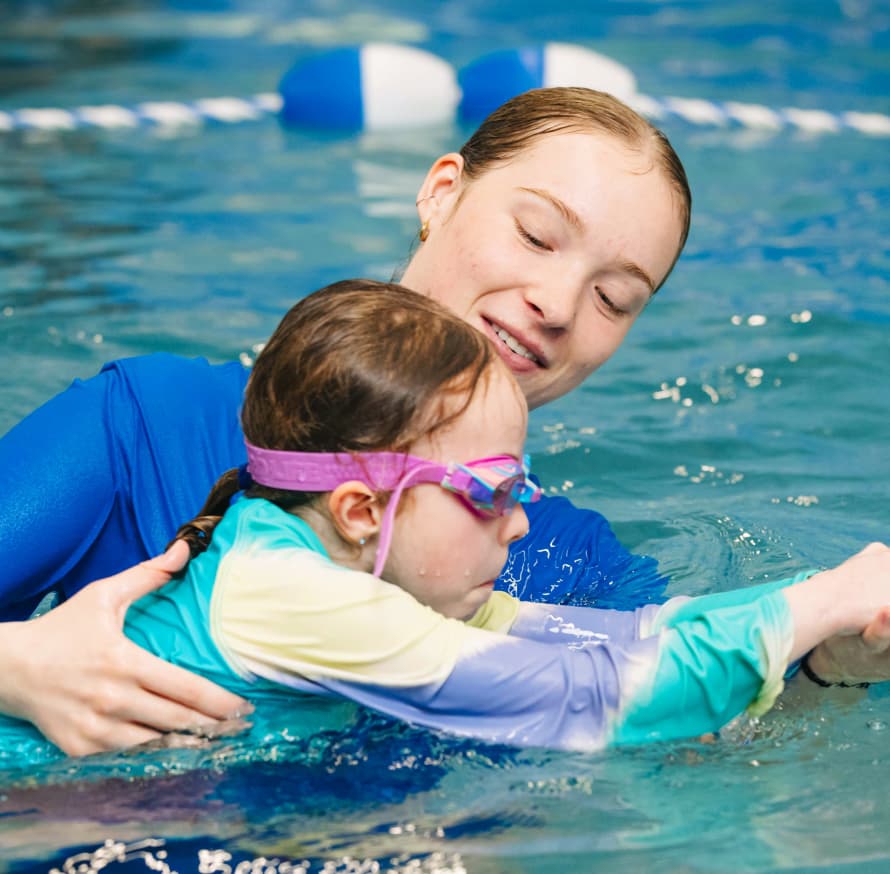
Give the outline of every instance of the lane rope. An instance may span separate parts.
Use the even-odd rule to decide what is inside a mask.
[[[278,114],[283,104],[282,96],[274,93],[261,93],[248,98],[212,97],[189,102],[157,101],[128,106],[108,104],[73,108],[25,108],[8,112],[0,111],[0,131],[9,132],[20,130],[69,131],[86,128],[121,129],[151,126],[197,126],[207,122],[231,124],[259,120],[266,116]],[[814,134],[837,133],[845,129],[872,136],[890,136],[890,115],[852,111],[840,113],[790,107],[774,109],[764,105],[735,102],[714,102],[701,99],[674,97],[658,98],[638,93],[625,101],[642,114],[659,122],[673,115],[692,125],[721,127],[734,126],[752,129],[779,131],[790,128]]]
[[[145,102],[130,106],[108,104],[73,108],[26,108],[5,112],[0,110],[0,131],[32,130],[51,131],[71,131],[84,128],[119,129],[133,129],[148,126],[195,126],[210,122],[230,124],[256,120],[269,115],[277,115],[283,104],[281,96],[275,93],[262,93],[247,98],[227,97],[211,97],[188,102],[162,101]]]
[[[790,107],[774,108],[760,104],[671,96],[661,98],[637,93],[634,73],[617,61],[575,44],[553,43],[492,52],[457,71],[437,55],[405,45],[370,43],[359,46],[339,48],[295,64],[282,78],[278,93],[262,93],[247,97],[220,96],[187,101],[149,101],[130,106],[110,104],[69,108],[24,108],[0,112],[0,132],[31,131],[60,132],[88,129],[121,130],[152,127],[168,129],[192,128],[208,124],[239,124],[276,116],[285,124],[318,128],[389,129],[451,123],[457,118],[475,124],[509,97],[533,87],[576,84],[611,91],[643,115],[659,122],[673,117],[695,126],[775,132],[794,130],[813,135],[836,134],[847,131],[875,137],[890,137],[890,115],[874,112],[849,111],[841,112]]]

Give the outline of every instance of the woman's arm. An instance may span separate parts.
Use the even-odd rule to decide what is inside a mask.
[[[129,603],[168,581],[184,565],[189,551],[180,541],[167,553],[111,578],[95,582],[57,608],[32,621],[0,623],[0,711],[32,722],[45,736],[69,754],[85,754],[144,742],[157,737],[159,732],[188,729],[250,712],[250,704],[207,681],[159,659],[127,640],[120,631]]]
[[[36,411],[0,440],[0,619],[26,619],[45,593],[53,590],[64,599],[94,580],[105,578],[160,551],[178,527],[199,509],[218,474],[243,460],[244,448],[237,416],[247,372],[237,363],[212,367],[205,360],[153,355],[110,363],[95,378],[78,382]],[[126,589],[113,593],[114,580],[123,579],[148,588],[158,584],[151,569],[137,567],[118,578],[93,586],[34,622],[0,624],[0,711],[29,718],[68,753],[123,746],[192,721],[204,721],[232,711],[239,699],[136,648],[121,634],[121,618],[133,597]]]
[[[879,611],[862,635],[838,635],[817,645],[807,657],[808,665],[812,674],[830,685],[853,687],[890,680],[890,608]],[[801,682],[814,683],[801,672]]]
[[[90,380],[74,382],[71,387],[41,406],[0,440],[0,620],[26,618],[46,592],[54,589],[64,598],[93,580],[103,578],[160,552],[181,523],[196,513],[219,474],[244,460],[244,445],[237,417],[247,373],[238,363],[213,366],[203,360],[159,354],[112,362]]]
[[[632,554],[619,542],[606,519],[597,512],[576,507],[565,498],[544,496],[539,502],[525,506],[531,529],[527,536],[511,545],[508,560],[498,580],[498,587],[521,600],[558,604],[595,605],[608,608],[628,609],[648,603],[662,603],[668,579],[659,573],[656,561],[650,557]]]
[[[26,619],[46,593],[55,589],[66,576],[74,573],[110,521],[118,492],[119,469],[111,451],[106,410],[116,391],[116,374],[106,372],[86,382],[79,381],[35,411],[0,439],[0,619]],[[130,428],[131,411],[123,406],[117,414],[117,425],[124,431]],[[148,556],[132,555],[131,563]]]
[[[828,685],[853,686],[857,684],[890,680],[890,605],[873,613],[862,634],[854,633],[848,628],[821,640],[812,641],[807,660],[811,672]],[[848,603],[855,603],[857,592],[872,580],[890,580],[890,549],[883,544],[873,543],[829,573],[844,580],[848,588],[838,604],[832,604],[832,614]],[[801,678],[799,683],[812,682]],[[818,608],[810,604],[811,609]]]

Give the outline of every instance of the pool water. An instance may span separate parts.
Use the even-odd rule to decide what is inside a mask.
[[[782,710],[732,729],[716,744],[676,743],[587,755],[511,750],[435,737],[362,714],[351,730],[296,742],[283,726],[271,726],[260,750],[231,738],[204,748],[112,756],[56,765],[23,779],[0,776],[0,871],[86,870],[238,870],[512,872],[609,870],[613,872],[885,871],[890,863],[890,804],[884,778],[890,758],[890,698],[886,689],[827,694],[803,711]],[[890,140],[849,132],[825,135],[710,127],[669,119],[662,124],[686,164],[695,198],[692,234],[684,258],[616,356],[572,396],[532,415],[529,443],[536,469],[549,489],[605,513],[626,545],[656,557],[672,579],[669,594],[711,592],[839,561],[871,540],[890,538]],[[407,255],[416,226],[413,197],[429,162],[467,137],[462,127],[370,135],[285,130],[268,121],[193,130],[0,134],[0,341],[7,377],[0,384],[0,431],[105,360],[157,350],[248,362],[293,300],[334,279],[363,275],[385,279]],[[423,7],[398,0],[279,2],[11,2],[0,10],[0,109],[187,99],[270,91],[293,60],[323,46],[375,39],[417,43],[460,67],[489,51],[547,39],[585,44],[632,67],[642,93],[828,110],[890,112],[890,6],[876,0],[745,2],[451,2]]]

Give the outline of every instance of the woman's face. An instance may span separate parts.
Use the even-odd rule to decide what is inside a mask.
[[[569,392],[614,353],[658,286],[665,279],[678,250],[682,227],[680,200],[662,170],[612,136],[588,133],[564,133],[542,137],[516,158],[469,183],[461,178],[462,158],[454,153],[443,157],[432,168],[420,192],[418,204],[421,220],[429,222],[429,235],[408,266],[402,283],[447,305],[490,338],[519,383],[532,409]]]

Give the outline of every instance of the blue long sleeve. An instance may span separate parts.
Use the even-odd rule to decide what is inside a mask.
[[[64,598],[88,583],[148,558],[162,550],[176,529],[198,511],[218,475],[245,458],[238,415],[247,373],[239,364],[212,366],[202,359],[192,360],[161,354],[109,363],[95,378],[77,382],[34,412],[0,439],[0,618],[7,620],[27,617],[46,592],[56,590]]]
[[[508,559],[496,586],[521,600],[620,609],[630,609],[641,604],[662,602],[668,579],[658,572],[657,562],[652,558],[631,553],[619,542],[605,517],[594,511],[575,507],[567,498],[543,496],[541,501],[525,506],[530,525],[530,534],[511,545]]]

